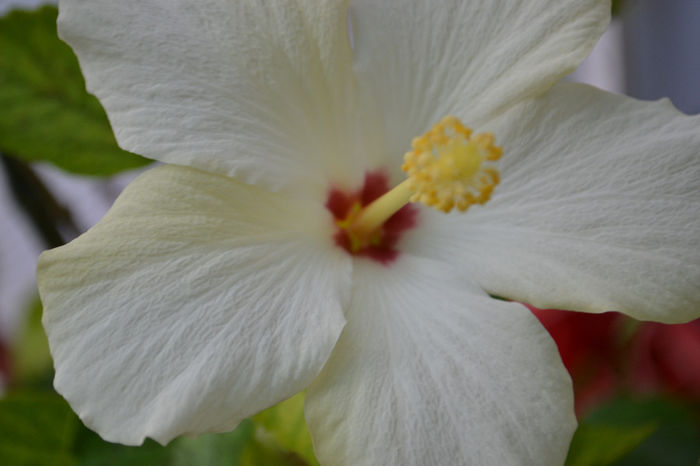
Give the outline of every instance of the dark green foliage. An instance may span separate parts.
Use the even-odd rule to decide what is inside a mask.
[[[87,93],[77,60],[70,47],[58,39],[56,31],[57,8],[48,6],[33,12],[15,11],[0,19],[0,151],[27,161],[48,161],[69,172],[92,175],[107,175],[142,166],[151,161],[119,149],[103,109],[95,97]]]

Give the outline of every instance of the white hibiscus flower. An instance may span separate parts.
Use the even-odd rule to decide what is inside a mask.
[[[89,87],[104,103],[119,142],[126,149],[172,165],[153,168],[129,185],[102,222],[70,244],[42,254],[38,271],[44,321],[56,367],[55,384],[86,424],[110,441],[139,445],[148,436],[164,443],[176,436],[233,429],[244,418],[307,388],[306,417],[319,460],[325,465],[562,464],[575,424],[570,381],[553,342],[524,305],[492,298],[493,295],[538,306],[604,312],[613,309],[639,318],[676,323],[697,317],[700,308],[700,119],[681,116],[668,102],[643,103],[581,85],[555,83],[585,57],[609,21],[609,2],[596,0],[61,0],[59,34],[76,50]],[[451,114],[480,133],[493,133],[502,149],[500,181],[489,202],[446,215],[421,204],[400,207],[411,195],[399,170],[411,140],[432,128],[448,127],[448,134],[415,141],[407,169],[427,163],[429,172],[414,174],[413,189],[429,178],[441,186],[415,196],[444,208],[486,200],[498,176],[486,165],[499,151],[486,134],[469,140]],[[382,199],[378,214],[364,208],[391,185],[403,187]]]

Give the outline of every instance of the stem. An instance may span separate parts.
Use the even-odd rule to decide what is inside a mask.
[[[28,164],[16,158],[0,153],[0,164],[8,175],[8,185],[16,201],[20,205],[39,234],[49,248],[59,247],[79,234],[79,230],[73,221],[70,212],[58,202],[49,190]]]

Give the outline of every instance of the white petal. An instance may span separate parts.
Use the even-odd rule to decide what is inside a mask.
[[[38,268],[38,280],[44,308],[44,321],[56,369],[55,386],[85,422],[107,440],[139,445],[146,435],[164,443],[180,434],[231,430],[242,419],[305,388],[318,373],[328,357],[345,323],[341,308],[350,288],[351,266],[347,257],[331,244],[328,219],[323,207],[292,201],[231,179],[187,168],[168,166],[150,170],[129,185],[106,216],[94,228],[69,244],[42,254]]]
[[[510,112],[493,129],[504,145],[505,154],[500,167],[503,179],[487,206],[447,218],[425,213],[424,225],[441,230],[420,232],[433,238],[432,245],[414,243],[409,249],[427,248],[416,253],[436,255],[473,271],[480,284],[490,293],[545,308],[558,308],[592,312],[619,311],[640,319],[671,323],[692,320],[700,315],[700,118],[681,115],[668,101],[642,102],[575,84],[560,84],[544,97]]]
[[[363,91],[370,94],[383,118],[387,133],[387,152],[398,160],[410,147],[411,138],[421,134],[448,114],[457,116],[470,126],[477,126],[497,113],[525,98],[541,93],[574,68],[585,58],[607,26],[610,12],[609,0],[504,0],[494,1],[472,0],[351,0],[355,62],[354,69]]]
[[[329,361],[319,377],[307,391],[306,416],[318,458],[323,465],[520,465],[524,464],[559,465],[563,463],[575,425],[572,388],[553,341],[529,311],[520,304],[494,300],[459,276],[447,264],[404,256],[389,268],[358,260],[355,267],[353,298],[347,317],[348,322]]]
[[[349,161],[364,156],[362,145],[347,143],[356,139],[353,115],[354,97],[351,68],[351,53],[347,31],[347,2],[343,0],[252,1],[204,0],[193,1],[175,0],[61,0],[58,33],[76,50],[89,90],[99,97],[106,110],[122,148],[165,162],[187,165],[229,175],[236,173],[250,182],[261,181],[274,189],[303,179],[303,185],[324,183],[329,176],[347,176]]]

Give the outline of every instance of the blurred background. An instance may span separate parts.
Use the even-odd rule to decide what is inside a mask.
[[[300,416],[300,399],[252,420],[243,431],[198,441],[186,439],[167,449],[148,443],[140,449],[107,445],[85,430],[51,390],[52,366],[39,320],[41,311],[36,291],[35,264],[40,251],[69,241],[98,221],[126,184],[149,162],[117,148],[100,104],[86,93],[72,51],[55,37],[55,8],[34,9],[47,3],[40,0],[0,0],[0,395],[7,394],[0,407],[0,455],[0,464],[314,464],[308,435],[300,441],[296,432],[286,432],[282,420]],[[700,321],[673,326],[635,321],[618,314],[588,315],[570,312],[532,309],[554,337],[575,384],[577,413],[581,421],[568,462],[574,465],[700,465]],[[610,91],[648,100],[667,97],[685,114],[700,114],[700,0],[626,0],[614,2],[614,20],[590,56],[568,79],[585,82]],[[46,413],[54,413],[72,432],[49,441],[47,452],[33,444],[47,445],[46,429],[56,429]]]

